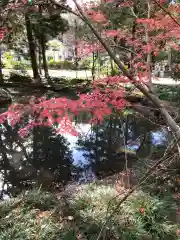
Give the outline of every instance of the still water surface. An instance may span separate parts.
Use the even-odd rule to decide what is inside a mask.
[[[41,185],[45,187],[49,186],[52,182],[57,184],[61,183],[66,184],[70,181],[76,181],[80,183],[90,181],[97,178],[102,178],[123,171],[125,163],[125,152],[128,159],[128,167],[130,168],[135,164],[138,159],[145,159],[151,154],[159,149],[158,154],[161,155],[170,139],[170,135],[166,128],[158,127],[147,120],[134,114],[124,115],[122,114],[118,116],[112,116],[106,117],[103,122],[96,125],[89,124],[87,120],[76,120],[76,129],[79,133],[78,137],[67,134],[59,135],[52,128],[42,127],[36,127],[27,138],[20,140],[17,132],[19,128],[13,129],[7,124],[1,127],[0,152],[1,189],[5,190],[3,194],[13,196],[26,189]]]

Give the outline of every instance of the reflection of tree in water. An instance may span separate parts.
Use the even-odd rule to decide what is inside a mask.
[[[49,127],[38,127],[34,128],[33,133],[22,141],[18,135],[17,130],[12,130],[12,128],[6,123],[4,127],[1,129],[0,142],[0,170],[2,175],[4,179],[4,185],[8,186],[8,190],[13,196],[25,189],[28,189],[35,185],[41,186],[47,188],[52,187],[52,183],[66,183],[70,180],[71,176],[72,159],[71,152],[69,149],[68,144],[64,137],[59,135],[56,135],[54,130]]]
[[[149,131],[154,130],[155,126],[146,120],[142,119],[138,119],[132,115],[128,115],[126,116],[112,116],[103,121],[102,123],[93,127],[91,133],[87,136],[79,138],[78,142],[80,150],[84,151],[84,156],[88,161],[89,165],[92,169],[95,174],[100,177],[104,177],[124,170],[125,166],[125,153],[126,151],[127,163],[127,168],[131,167],[133,163],[137,160],[137,156],[140,152],[145,150],[147,154],[150,150],[152,143],[152,137]],[[136,146],[136,151],[125,150],[125,146]]]
[[[33,138],[33,157],[31,163],[36,169],[41,170],[41,169],[52,172],[54,175],[55,181],[60,182],[66,182],[70,179],[71,173],[71,168],[72,160],[71,153],[68,147],[68,143],[64,137],[60,135],[56,135],[52,128],[42,127],[38,127],[34,129]]]

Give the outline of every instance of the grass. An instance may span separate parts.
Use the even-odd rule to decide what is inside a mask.
[[[19,196],[18,198],[0,203],[0,240],[61,240],[92,240],[96,239],[107,213],[107,208],[109,208],[109,212],[113,211],[119,200],[116,196],[116,190],[111,186],[100,185],[94,184],[87,184],[79,187],[77,191],[74,191],[67,196],[59,199],[53,194],[39,190],[32,191],[23,196]],[[168,199],[161,199],[149,195],[149,194],[138,191],[126,202],[122,206],[113,216],[111,220],[107,225],[103,234],[103,239],[143,240],[154,239],[162,239],[173,240],[178,239],[177,233],[180,228],[177,223],[171,222],[169,216],[173,214],[176,207],[173,202]]]

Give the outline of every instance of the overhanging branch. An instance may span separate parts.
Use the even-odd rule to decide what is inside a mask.
[[[166,123],[170,128],[173,133],[177,136],[180,137],[180,129],[176,122],[173,119],[161,102],[154,94],[148,91],[144,84],[140,82],[136,79],[134,75],[133,75],[127,70],[126,69],[123,63],[117,58],[112,49],[101,37],[99,33],[96,30],[88,18],[83,12],[83,11],[80,6],[77,2],[76,0],[73,0],[77,8],[83,19],[83,20],[89,27],[98,40],[110,56],[118,66],[125,76],[128,77],[129,81],[145,95],[160,111],[161,114],[164,118]]]

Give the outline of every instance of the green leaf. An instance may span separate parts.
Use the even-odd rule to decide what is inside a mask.
[[[76,237],[73,230],[71,230],[65,235],[64,240],[76,240]]]

